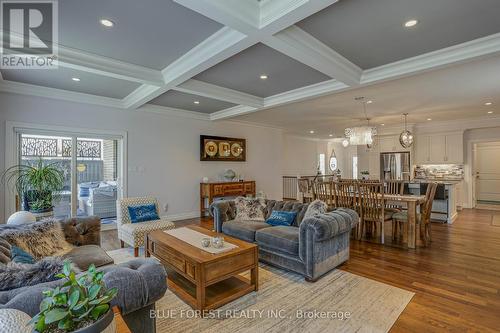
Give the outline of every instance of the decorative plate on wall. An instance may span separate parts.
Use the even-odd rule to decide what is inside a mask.
[[[244,139],[213,136],[200,135],[200,161],[246,161],[246,140]]]

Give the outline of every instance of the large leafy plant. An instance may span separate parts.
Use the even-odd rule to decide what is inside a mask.
[[[13,185],[14,189],[23,200],[26,199],[31,210],[38,210],[51,208],[52,205],[53,193],[62,190],[64,186],[64,173],[60,169],[58,163],[45,163],[40,158],[34,165],[24,164],[15,165],[7,169],[2,176],[3,181]]]
[[[90,325],[110,310],[110,303],[117,293],[117,288],[106,289],[103,282],[103,272],[97,271],[94,265],[90,266],[87,272],[78,277],[72,269],[69,261],[66,261],[63,267],[63,272],[56,276],[67,280],[63,285],[43,292],[44,298],[40,304],[40,312],[29,322],[35,325],[35,330],[41,333],[59,330],[70,332]]]

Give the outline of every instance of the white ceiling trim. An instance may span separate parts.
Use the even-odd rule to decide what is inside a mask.
[[[241,106],[230,108],[212,113],[210,115],[210,120],[219,120],[239,116],[250,113],[263,110],[269,108],[294,102],[297,102],[311,98],[312,96],[317,97],[338,91],[347,89],[350,87],[343,83],[333,79],[328,81],[322,82],[304,87],[299,88],[286,92],[264,98],[264,106],[259,108],[252,108]]]
[[[260,107],[264,106],[264,99],[253,95],[244,93],[197,80],[191,79],[173,88],[173,90],[197,95],[241,105],[256,107]]]
[[[335,79],[351,86],[359,85],[362,73],[362,69],[357,66],[308,33],[296,26],[292,26],[284,30],[265,40],[264,44],[290,57]]]
[[[147,104],[134,110],[140,112],[149,112],[164,115],[194,119],[201,120],[209,121],[210,119],[209,115],[207,114],[180,109],[149,104]]]
[[[446,48],[399,61],[364,71],[361,80],[361,84],[378,83],[390,79],[394,79],[450,65],[472,60],[485,56],[494,55],[500,53],[500,33],[488,36]]]
[[[18,94],[29,95],[70,101],[97,105],[116,108],[123,108],[122,100],[118,99],[100,96],[82,93],[59,89],[17,82],[2,80],[0,83],[0,91]]]

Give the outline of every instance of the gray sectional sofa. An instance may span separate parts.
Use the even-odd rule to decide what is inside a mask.
[[[105,273],[103,278],[107,288],[118,287],[118,295],[112,302],[112,306],[117,305],[120,309],[124,319],[132,332],[155,333],[155,319],[150,317],[150,311],[155,309],[155,302],[163,296],[167,289],[165,268],[155,259],[135,259],[122,264],[115,265],[112,260],[100,246],[100,219],[96,217],[70,219],[62,223],[64,233],[67,241],[76,246],[65,256],[85,271],[92,262]],[[9,308],[18,309],[32,316],[39,312],[39,304],[43,298],[42,291],[61,285],[63,280],[48,282],[4,291],[0,291],[0,309]],[[15,228],[8,225],[0,225],[0,231]]]
[[[297,215],[292,226],[272,226],[264,222],[235,220],[237,214],[234,201],[219,201],[212,204],[209,211],[214,218],[214,230],[242,240],[255,243],[259,246],[259,260],[304,275],[307,281],[313,281],[349,259],[349,245],[350,231],[357,225],[359,218],[355,211],[345,208],[340,208],[333,211],[304,219],[308,204],[289,201],[282,201],[266,200],[265,214],[267,219],[273,210],[282,211],[295,211]]]

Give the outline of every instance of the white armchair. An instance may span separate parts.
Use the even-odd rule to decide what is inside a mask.
[[[131,223],[128,207],[140,205],[155,204],[158,215],[159,215],[159,205],[157,199],[152,197],[141,197],[137,198],[125,198],[117,201],[117,222],[118,238],[120,239],[121,247],[124,247],[125,243],[126,243],[134,247],[134,256],[138,256],[139,247],[144,246],[145,238],[146,234],[155,230],[165,230],[172,229],[176,226],[172,222],[162,217],[158,220],[135,223]]]

